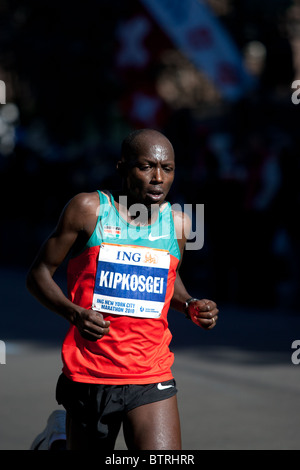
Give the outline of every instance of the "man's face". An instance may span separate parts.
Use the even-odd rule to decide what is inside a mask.
[[[162,140],[154,144],[146,141],[137,157],[133,157],[128,163],[128,169],[126,177],[127,195],[134,202],[145,204],[147,206],[154,204],[162,204],[164,201],[170,189],[174,179],[175,165],[174,154],[172,146],[166,141]]]

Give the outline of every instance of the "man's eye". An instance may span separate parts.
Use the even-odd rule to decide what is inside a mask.
[[[173,168],[171,167],[164,167],[164,171],[169,172],[173,171]]]
[[[145,171],[149,169],[150,169],[150,165],[143,165],[138,168],[142,171]]]

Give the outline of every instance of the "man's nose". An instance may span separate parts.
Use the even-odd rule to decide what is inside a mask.
[[[152,178],[152,182],[157,183],[162,183],[163,181],[162,175],[162,171],[160,167],[156,167],[154,170],[154,172]]]

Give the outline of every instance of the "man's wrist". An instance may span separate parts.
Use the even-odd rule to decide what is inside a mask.
[[[66,306],[64,313],[63,314],[64,318],[68,320],[71,324],[76,326],[76,323],[81,313],[82,309],[83,308],[71,302]]]
[[[189,313],[189,311],[188,310],[191,303],[197,301],[198,299],[193,297],[189,297],[191,298],[188,298],[185,302],[184,312],[187,319],[191,319]]]

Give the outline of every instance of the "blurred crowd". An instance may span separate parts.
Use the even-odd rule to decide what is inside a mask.
[[[299,176],[299,142],[295,125],[297,110],[293,114],[282,105],[275,105],[272,116],[264,116],[264,111],[260,103],[254,107],[249,103],[239,103],[243,116],[248,113],[249,125],[245,128],[239,121],[242,117],[239,110],[207,126],[201,126],[193,132],[191,123],[186,129],[186,136],[182,131],[177,137],[183,144],[180,148],[179,168],[176,185],[175,197],[179,194],[185,202],[202,202],[205,206],[205,241],[203,249],[199,253],[191,252],[186,253],[192,267],[196,257],[199,264],[199,271],[193,269],[193,278],[197,286],[205,286],[204,291],[223,301],[268,307],[284,306],[297,309],[299,292],[299,225],[297,221],[300,199],[298,180]],[[189,142],[192,147],[189,160],[185,153],[184,142]],[[183,265],[189,277],[190,266]],[[171,132],[176,143],[177,136]]]
[[[255,89],[237,102],[225,103],[213,92],[209,103],[202,97],[197,105],[164,103],[167,109],[164,120],[156,126],[169,137],[174,146],[176,155],[176,181],[170,195],[171,202],[205,205],[205,239],[203,249],[196,251],[187,251],[182,268],[184,278],[189,280],[195,295],[199,292],[220,302],[230,302],[268,307],[284,306],[298,310],[300,271],[300,243],[298,218],[300,201],[299,176],[299,155],[300,143],[298,125],[299,108],[291,100],[291,83],[298,75],[291,43],[283,33],[281,18],[268,36],[268,43],[258,34],[251,32],[241,5],[248,5],[255,18],[254,2],[246,2],[224,2],[233,7],[222,19],[241,49],[249,39],[263,41],[268,57]],[[78,192],[117,188],[120,182],[115,172],[115,165],[119,156],[121,140],[135,125],[118,105],[127,91],[114,67],[115,35],[115,10],[121,18],[125,13],[121,1],[89,1],[84,6],[79,2],[64,2],[64,8],[57,2],[2,2],[0,77],[7,85],[6,104],[0,105],[1,233],[0,263],[4,266],[28,266],[40,244],[53,228],[62,209],[69,199]],[[293,2],[277,2],[286,9]],[[268,20],[261,17],[261,31]],[[93,28],[99,20],[101,27]]]

